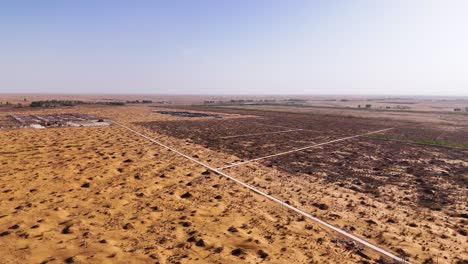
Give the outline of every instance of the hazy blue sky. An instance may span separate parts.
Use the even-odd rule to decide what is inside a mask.
[[[88,0],[72,1],[60,0],[0,0],[0,92],[101,93],[176,93],[183,94],[234,93],[275,94],[352,94],[357,93],[451,95],[468,95],[468,1],[462,0],[378,0],[359,1],[239,0],[186,0],[148,1]]]

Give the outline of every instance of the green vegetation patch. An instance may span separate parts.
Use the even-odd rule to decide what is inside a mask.
[[[468,149],[468,142],[464,143],[460,143],[444,140],[438,140],[426,138],[419,138],[410,140],[404,139],[386,134],[372,134],[365,137],[372,138],[388,140],[394,140],[406,142],[411,143],[416,143],[430,145],[448,147],[453,147],[464,148]]]

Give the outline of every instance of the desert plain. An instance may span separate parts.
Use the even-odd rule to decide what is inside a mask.
[[[1,263],[392,263],[396,261],[322,225],[194,161],[216,168],[240,181],[391,253],[410,263],[467,263],[468,173],[468,113],[450,110],[468,105],[466,100],[436,100],[431,109],[431,99],[389,99],[386,105],[421,105],[413,109],[359,109],[354,104],[365,105],[368,99],[320,99],[320,104],[308,97],[302,98],[301,104],[264,101],[272,98],[253,98],[253,102],[221,104],[215,101],[230,99],[221,97],[147,96],[82,96],[4,95],[0,101],[10,103],[0,107],[0,251]],[[110,126],[54,126],[41,129],[16,127],[12,115],[42,115],[76,113],[93,115],[110,122]],[[30,101],[53,99],[101,102],[108,100],[131,100],[124,105],[90,104],[48,107],[28,107]],[[131,103],[142,98],[153,100],[149,104]]]

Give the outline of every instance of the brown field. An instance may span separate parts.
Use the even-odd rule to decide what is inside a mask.
[[[0,253],[3,263],[237,263],[392,263],[372,250],[351,246],[348,240],[310,220],[180,156],[116,125],[105,127],[75,127],[36,129],[9,129],[0,131],[0,220]],[[275,109],[252,106],[239,109],[180,105],[162,108],[155,105],[99,106],[94,105],[44,109],[2,107],[0,122],[9,123],[8,114],[87,113],[125,124],[211,166],[217,167],[385,128],[394,128],[381,134],[350,139],[228,168],[223,171],[261,190],[414,263],[466,263],[468,169],[468,127],[462,123],[436,123],[420,122],[419,113],[409,122],[371,116],[364,118],[325,114],[311,110],[293,112],[297,108]],[[175,109],[215,114],[223,117],[180,117],[156,112]],[[175,100],[198,102],[199,97]]]

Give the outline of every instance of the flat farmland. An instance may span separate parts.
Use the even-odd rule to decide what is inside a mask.
[[[409,201],[413,204],[439,210],[443,207],[450,210],[456,204],[465,202],[463,194],[468,184],[468,149],[461,147],[452,147],[446,145],[434,146],[416,141],[415,137],[424,138],[429,143],[437,140],[463,146],[468,140],[464,128],[451,130],[434,127],[430,129],[423,126],[419,127],[412,124],[351,118],[321,117],[301,114],[281,115],[267,112],[255,117],[252,112],[248,112],[250,118],[181,120],[137,123],[155,131],[221,152],[237,156],[239,160],[229,162],[235,166],[236,162],[268,157],[260,162],[267,167],[273,167],[292,174],[296,173],[320,176],[329,182],[378,197],[381,189],[391,186],[405,188],[407,193],[411,193],[414,197],[405,196],[400,202]],[[347,139],[346,137],[380,130],[385,128],[392,128],[384,132]],[[273,157],[268,156],[289,151],[293,152]],[[299,151],[295,149],[305,148],[318,144],[318,146]],[[386,139],[398,139],[402,142]],[[338,142],[332,141],[346,139]]]
[[[372,116],[368,117],[364,115],[360,117],[347,114],[347,110],[343,110],[339,113],[334,114],[311,112],[303,112],[301,108],[293,107],[271,107],[264,109],[264,107],[256,106],[236,108],[193,106],[185,109],[190,109],[206,111],[218,111],[219,113],[256,116],[257,120],[263,124],[271,125],[276,127],[299,128],[321,131],[325,133],[336,133],[348,135],[353,135],[369,131],[378,130],[383,128],[394,127],[391,131],[386,132],[386,138],[425,143],[440,143],[440,145],[446,144],[468,148],[468,115],[457,115],[457,120],[446,124],[442,119],[437,122],[426,122],[417,118],[417,113],[394,113],[393,118],[381,118]]]
[[[192,120],[138,123],[138,124],[154,130],[177,138],[184,139],[202,146],[231,154],[243,159],[251,159],[260,156],[315,144],[328,141],[342,137],[341,135],[327,134],[321,132],[274,127],[269,125],[259,124],[255,118],[236,118],[238,119],[223,120],[213,119],[192,121]]]
[[[298,128],[320,131],[325,133],[356,134],[386,128],[398,123],[392,120],[382,120],[367,118],[358,118],[344,115],[340,116],[317,115],[305,113],[267,111],[251,109],[235,109],[219,107],[188,106],[183,109],[195,111],[205,111],[215,113],[229,114],[248,118],[250,121],[244,120],[243,125],[241,121],[235,125],[231,124],[224,127],[222,120],[217,120],[218,122],[209,119],[207,124],[215,124],[220,126],[220,132],[225,130],[221,128],[233,128],[236,130],[250,130],[249,125],[264,125],[280,128],[285,128],[289,129]]]

